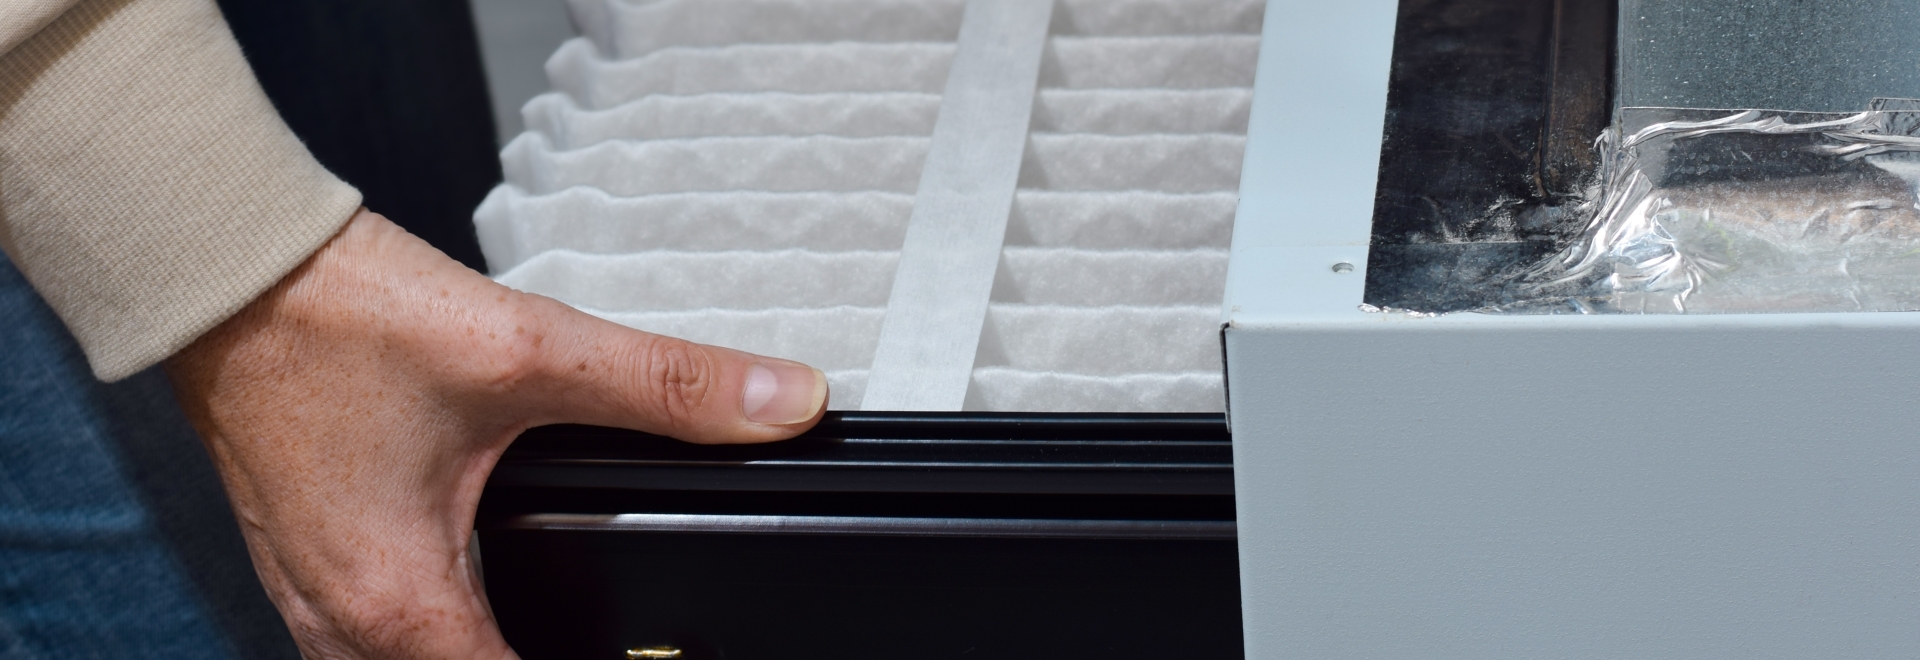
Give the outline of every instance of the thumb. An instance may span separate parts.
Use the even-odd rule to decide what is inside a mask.
[[[704,444],[764,442],[791,438],[812,427],[823,416],[829,389],[823,373],[806,365],[634,330],[555,304],[549,350],[543,352],[542,400],[526,401],[548,412],[546,423],[579,423],[628,428]]]

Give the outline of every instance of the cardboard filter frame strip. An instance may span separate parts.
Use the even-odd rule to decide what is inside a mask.
[[[967,4],[927,158],[923,168],[862,406],[864,410],[959,411],[965,401],[1020,170],[1053,3],[1028,0],[970,0]]]

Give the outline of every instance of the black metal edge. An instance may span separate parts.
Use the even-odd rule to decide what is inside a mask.
[[[557,489],[608,488],[621,490],[1057,494],[1128,494],[1231,495],[1233,487],[1230,441],[1222,414],[1135,414],[854,412],[830,412],[816,428],[790,441],[753,445],[701,446],[630,430],[584,426],[550,426],[530,430],[501,458],[488,487]],[[909,446],[930,439],[979,444],[956,463],[953,453],[927,454],[926,461],[902,460],[898,449],[878,455],[856,450],[851,438],[870,448],[893,439]],[[1046,460],[1061,457],[1047,442],[1075,445],[1074,452],[1084,451],[1086,444],[1112,443],[1110,460]],[[1162,442],[1184,448],[1182,455],[1159,458],[1139,451]]]
[[[1223,442],[1232,439],[1223,413],[1018,413],[829,411],[816,426],[794,440],[821,440],[887,438],[911,439],[1108,440],[1149,440]],[[555,425],[529,429],[517,443],[538,443],[549,439],[622,438],[661,438],[654,435],[630,430],[577,425]]]
[[[1552,57],[1550,66],[1548,99],[1540,149],[1536,153],[1537,181],[1542,198],[1564,199],[1578,195],[1599,167],[1599,155],[1593,144],[1600,131],[1612,121],[1617,43],[1618,13],[1617,0],[1555,0]]]
[[[863,411],[829,411],[819,424],[801,437],[839,438],[916,438],[1101,439],[1230,440],[1225,415],[1220,413],[1030,413]]]
[[[1232,427],[1231,420],[1231,396],[1230,361],[1227,348],[1228,332],[1231,327],[1230,323],[1223,322],[1220,326],[1218,333],[1222,371],[1222,399],[1225,412],[1221,416],[1222,425],[1230,436]]]
[[[537,513],[510,517],[495,525],[494,530],[632,533],[870,536],[1148,540],[1236,540],[1237,532],[1235,521],[1153,520],[1081,520],[974,518],[946,518],[700,514],[589,514]]]
[[[496,471],[488,487],[723,492],[861,492],[911,494],[952,493],[1059,495],[1179,495],[1232,496],[1234,485],[1231,467],[1208,470],[1122,470],[1103,472],[1059,470],[1007,470],[988,467],[960,470],[909,470],[815,469],[743,470],[725,467],[616,467],[520,465]]]

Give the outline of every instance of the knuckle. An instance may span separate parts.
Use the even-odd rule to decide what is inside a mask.
[[[675,427],[682,428],[692,425],[714,392],[712,356],[697,346],[684,341],[661,338],[650,343],[641,351],[644,368],[638,371],[648,380],[646,391],[653,392],[652,403],[664,420]]]

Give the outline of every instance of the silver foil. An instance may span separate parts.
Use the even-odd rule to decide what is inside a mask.
[[[1868,111],[1852,114],[1624,107],[1597,146],[1603,155],[1599,176],[1576,215],[1590,220],[1556,257],[1521,274],[1515,292],[1528,302],[1505,308],[1513,312],[1656,313],[1809,312],[1920,310],[1920,197],[1920,101],[1880,99]]]

